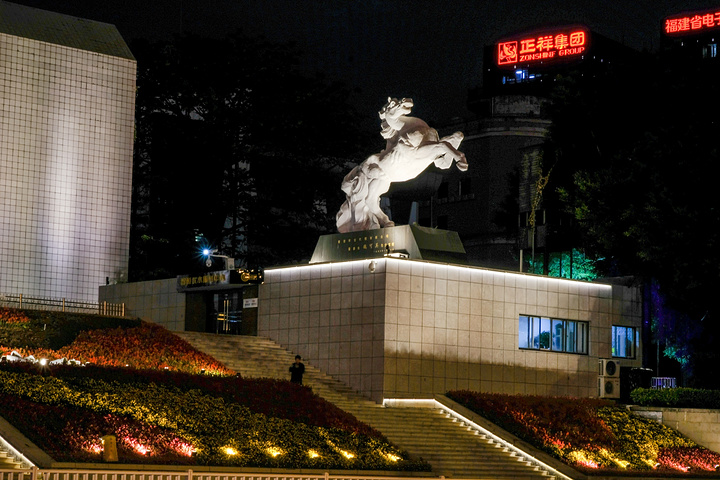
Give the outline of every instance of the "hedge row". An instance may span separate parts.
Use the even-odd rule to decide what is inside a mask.
[[[687,408],[720,409],[720,391],[699,389],[683,388],[653,389],[639,388],[632,391],[630,395],[632,402],[638,405],[645,406],[664,407]]]
[[[141,319],[131,318],[107,317],[99,315],[63,312],[6,308],[1,308],[0,313],[0,344],[9,347],[29,349],[49,349],[56,350],[72,343],[82,331],[120,327],[125,328],[141,326]]]

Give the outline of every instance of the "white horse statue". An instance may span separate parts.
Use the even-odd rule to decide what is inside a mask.
[[[346,175],[340,187],[346,195],[346,199],[336,216],[336,222],[339,233],[367,230],[394,226],[394,224],[380,208],[380,197],[389,190],[391,183],[408,181],[418,176],[432,163],[442,169],[449,169],[455,160],[460,171],[466,171],[468,167],[465,155],[457,150],[464,136],[460,131],[441,139],[436,131],[420,119],[407,116],[414,105],[412,99],[403,98],[399,101],[393,98],[388,98],[388,102],[379,113],[382,123],[382,135],[387,141],[385,149],[378,154],[372,155]]]

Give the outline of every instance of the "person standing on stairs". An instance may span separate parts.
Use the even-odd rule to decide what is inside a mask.
[[[290,366],[289,370],[291,374],[291,379],[289,380],[293,383],[302,384],[303,382],[303,375],[305,370],[305,366],[301,361],[301,356],[296,354],[295,358],[295,362]]]

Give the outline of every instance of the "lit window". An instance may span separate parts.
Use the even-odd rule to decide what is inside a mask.
[[[519,349],[531,349],[580,354],[587,354],[589,326],[588,322],[519,315]]]
[[[706,45],[703,47],[703,58],[717,58],[717,44],[715,43],[711,43]]]
[[[635,358],[639,340],[636,329],[632,327],[612,326],[612,357],[629,358]]]

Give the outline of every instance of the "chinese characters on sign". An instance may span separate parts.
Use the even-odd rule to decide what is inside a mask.
[[[497,62],[498,66],[509,65],[513,66],[518,63],[534,62],[578,56],[586,51],[589,35],[586,30],[574,28],[570,30],[538,35],[528,36],[518,39],[498,43],[498,53]]]
[[[188,275],[178,276],[177,283],[178,281],[178,288],[186,289],[187,288],[199,287],[229,283],[229,271],[222,271],[220,272],[211,272],[198,275]]]
[[[720,28],[720,11],[711,11],[707,12],[666,18],[664,26],[664,32],[669,35],[691,33],[697,33],[702,31]]]
[[[356,236],[352,236],[349,238],[337,239],[337,249],[347,249],[348,252],[364,251],[368,253],[386,253],[387,250],[394,250],[395,242],[390,240],[390,235],[386,234],[372,235],[363,234]]]

